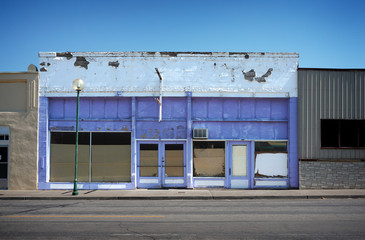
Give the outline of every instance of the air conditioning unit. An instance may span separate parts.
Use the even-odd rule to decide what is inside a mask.
[[[208,137],[208,129],[198,128],[194,128],[193,131],[193,138],[207,139]]]

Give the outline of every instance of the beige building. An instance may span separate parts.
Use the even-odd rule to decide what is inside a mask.
[[[37,163],[38,157],[38,96],[39,80],[37,68],[33,65],[30,65],[27,72],[1,72],[0,75],[0,189],[20,190],[33,189],[37,189],[38,165]]]

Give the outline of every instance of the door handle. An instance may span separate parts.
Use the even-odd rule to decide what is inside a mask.
[[[229,168],[229,175],[231,175],[231,168]]]

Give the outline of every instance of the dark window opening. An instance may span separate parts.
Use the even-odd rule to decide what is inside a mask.
[[[365,120],[321,120],[321,148],[356,148],[365,147]]]
[[[287,152],[287,142],[277,141],[268,141],[266,142],[255,142],[255,151],[256,153],[261,152],[278,152],[282,153],[283,152]]]

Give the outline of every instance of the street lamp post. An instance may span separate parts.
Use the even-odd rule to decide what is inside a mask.
[[[78,156],[78,142],[79,118],[79,102],[80,96],[79,98],[80,92],[81,91],[82,91],[85,85],[84,81],[81,79],[75,79],[72,84],[73,89],[77,91],[77,100],[76,119],[76,135],[75,154],[75,171],[74,184],[74,188],[72,194],[73,195],[78,195],[77,182],[77,174]]]

